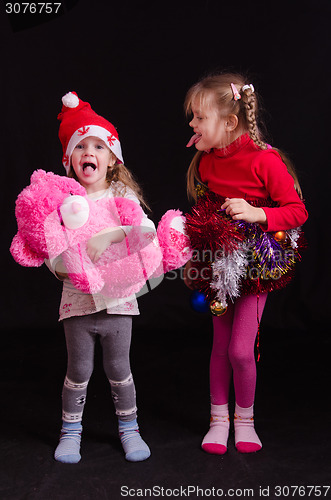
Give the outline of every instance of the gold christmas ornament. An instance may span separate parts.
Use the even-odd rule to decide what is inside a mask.
[[[224,315],[226,313],[227,309],[221,302],[217,300],[213,300],[210,304],[210,310],[213,315],[218,316]]]

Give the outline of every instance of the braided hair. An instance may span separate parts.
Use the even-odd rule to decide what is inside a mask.
[[[213,105],[218,111],[220,118],[233,114],[237,116],[239,129],[246,130],[253,141],[260,149],[265,150],[270,148],[264,139],[259,123],[259,114],[258,97],[253,85],[247,83],[245,77],[236,73],[220,73],[222,74],[211,75],[206,77],[191,87],[187,93],[184,105],[185,112],[188,116],[192,111],[192,104],[197,100],[202,107],[208,103]],[[197,181],[203,185],[198,173],[198,167],[202,152],[198,151],[194,157],[189,168],[187,176],[187,191],[190,198],[196,199],[195,185]],[[292,176],[294,180],[294,185],[301,198],[302,194],[298,179],[293,165],[284,153],[273,147],[279,153],[289,172]],[[233,88],[236,92],[235,96]]]

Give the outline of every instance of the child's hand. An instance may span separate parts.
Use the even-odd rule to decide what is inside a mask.
[[[253,223],[265,224],[267,221],[266,214],[262,208],[254,207],[247,202],[243,199],[239,198],[226,198],[225,203],[220,208],[225,209],[227,214],[231,216],[233,220],[242,220],[246,222]]]
[[[91,238],[87,241],[86,248],[87,253],[90,258],[92,262],[96,262],[100,258],[102,254],[111,244],[120,242],[126,237],[125,233],[120,227],[116,227],[114,228],[107,228],[97,233]]]

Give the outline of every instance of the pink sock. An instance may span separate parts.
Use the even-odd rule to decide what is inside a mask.
[[[242,453],[250,453],[258,451],[262,448],[262,444],[260,440],[255,431],[254,425],[253,410],[253,405],[248,408],[243,408],[236,404],[235,411],[234,430],[235,428],[235,445],[238,451]]]
[[[201,445],[202,449],[208,453],[213,454],[222,454],[226,453],[227,449],[227,444],[229,432],[229,419],[228,404],[221,405],[217,405],[211,404],[211,419],[210,428],[208,432],[205,436],[203,440]]]

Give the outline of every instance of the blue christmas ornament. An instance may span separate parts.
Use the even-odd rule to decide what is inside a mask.
[[[209,311],[209,301],[208,301],[203,293],[197,290],[196,290],[191,294],[190,301],[191,307],[197,312],[204,313]]]

